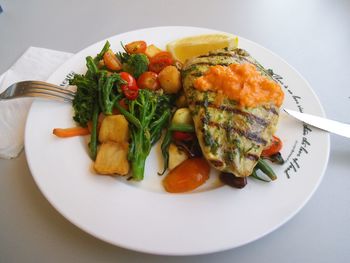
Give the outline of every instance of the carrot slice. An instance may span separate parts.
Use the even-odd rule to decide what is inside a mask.
[[[54,128],[53,130],[53,134],[59,137],[66,138],[66,137],[81,136],[90,134],[89,130],[88,128],[80,127],[74,127],[70,128]]]

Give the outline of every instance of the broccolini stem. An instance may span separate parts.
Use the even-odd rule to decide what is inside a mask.
[[[145,166],[146,157],[145,155],[141,153],[142,154],[138,154],[134,159],[131,164],[132,168],[132,174],[133,172],[132,178],[137,181],[139,181],[143,180],[144,176],[144,172]]]
[[[114,105],[126,118],[127,120],[133,124],[139,129],[143,128],[142,127],[140,122],[137,118],[122,107],[119,104],[117,100],[116,101]]]
[[[94,107],[92,118],[92,128],[90,140],[89,146],[90,154],[91,158],[94,160],[96,159],[97,151],[97,129],[98,123],[99,107],[97,102],[95,102]]]
[[[108,78],[107,78],[103,86],[102,87],[102,95],[104,106],[104,114],[109,115],[111,115],[114,104],[115,101],[114,101],[110,99],[111,95],[112,88],[115,80],[111,77],[110,77]]]
[[[135,132],[133,137],[134,141],[134,147],[135,147],[131,160],[131,165],[133,174],[132,177],[135,180],[139,181],[143,180],[144,176],[144,172],[146,159],[150,151],[150,147],[149,145],[148,149],[144,149],[147,142],[145,142],[146,138],[144,138],[143,133],[143,129],[142,129],[136,133]]]
[[[97,66],[94,61],[92,57],[91,56],[87,56],[89,57],[86,57],[86,64],[88,69],[88,73],[89,72],[94,75],[94,77],[96,76],[99,70],[98,70]]]
[[[98,54],[97,55],[94,60],[96,63],[103,58],[104,54],[109,50],[110,46],[110,45],[109,41],[106,41],[106,42],[102,49],[100,53]]]

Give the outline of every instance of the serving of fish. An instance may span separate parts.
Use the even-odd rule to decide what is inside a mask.
[[[258,62],[243,49],[236,48],[234,49],[222,49],[188,60],[183,67],[182,76],[182,81],[185,95],[194,121],[196,134],[204,156],[213,167],[220,171],[232,173],[238,177],[245,177],[250,175],[258,161],[263,150],[270,142],[277,126],[279,115],[279,108],[283,100],[283,93],[279,85]],[[259,90],[253,85],[258,81],[264,85]],[[227,71],[236,70],[236,76],[227,75]],[[230,89],[235,89],[235,92],[226,92],[228,84]],[[238,83],[235,79],[237,74],[241,76]],[[222,89],[216,89],[221,85]],[[226,77],[222,79],[224,73]]]

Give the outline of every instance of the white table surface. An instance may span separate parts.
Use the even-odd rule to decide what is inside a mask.
[[[0,0],[4,12],[0,14],[0,73],[6,71],[29,46],[45,47],[74,53],[99,40],[115,34],[145,27],[176,25],[206,27],[234,33],[259,43],[281,56],[299,71],[309,82],[319,97],[329,118],[350,123],[350,66],[350,1],[268,1],[231,1],[227,0],[207,1],[192,0],[164,1],[159,0],[137,1],[98,1],[86,0],[62,1],[26,0]],[[286,224],[267,236],[245,246],[222,252],[200,256],[170,257],[145,254],[131,251],[108,244],[93,237],[71,224],[52,207],[37,188],[29,170],[24,153],[14,160],[0,160],[0,262],[153,262],[345,262],[350,262],[350,140],[332,134],[330,158],[324,179],[316,192],[304,208]]]

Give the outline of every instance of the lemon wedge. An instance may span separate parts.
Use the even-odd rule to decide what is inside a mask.
[[[170,42],[167,46],[167,50],[172,53],[173,57],[183,63],[188,59],[201,55],[208,53],[210,51],[227,47],[230,48],[236,48],[238,45],[238,39],[236,36],[229,34],[208,34],[204,35],[200,35],[183,38]]]

